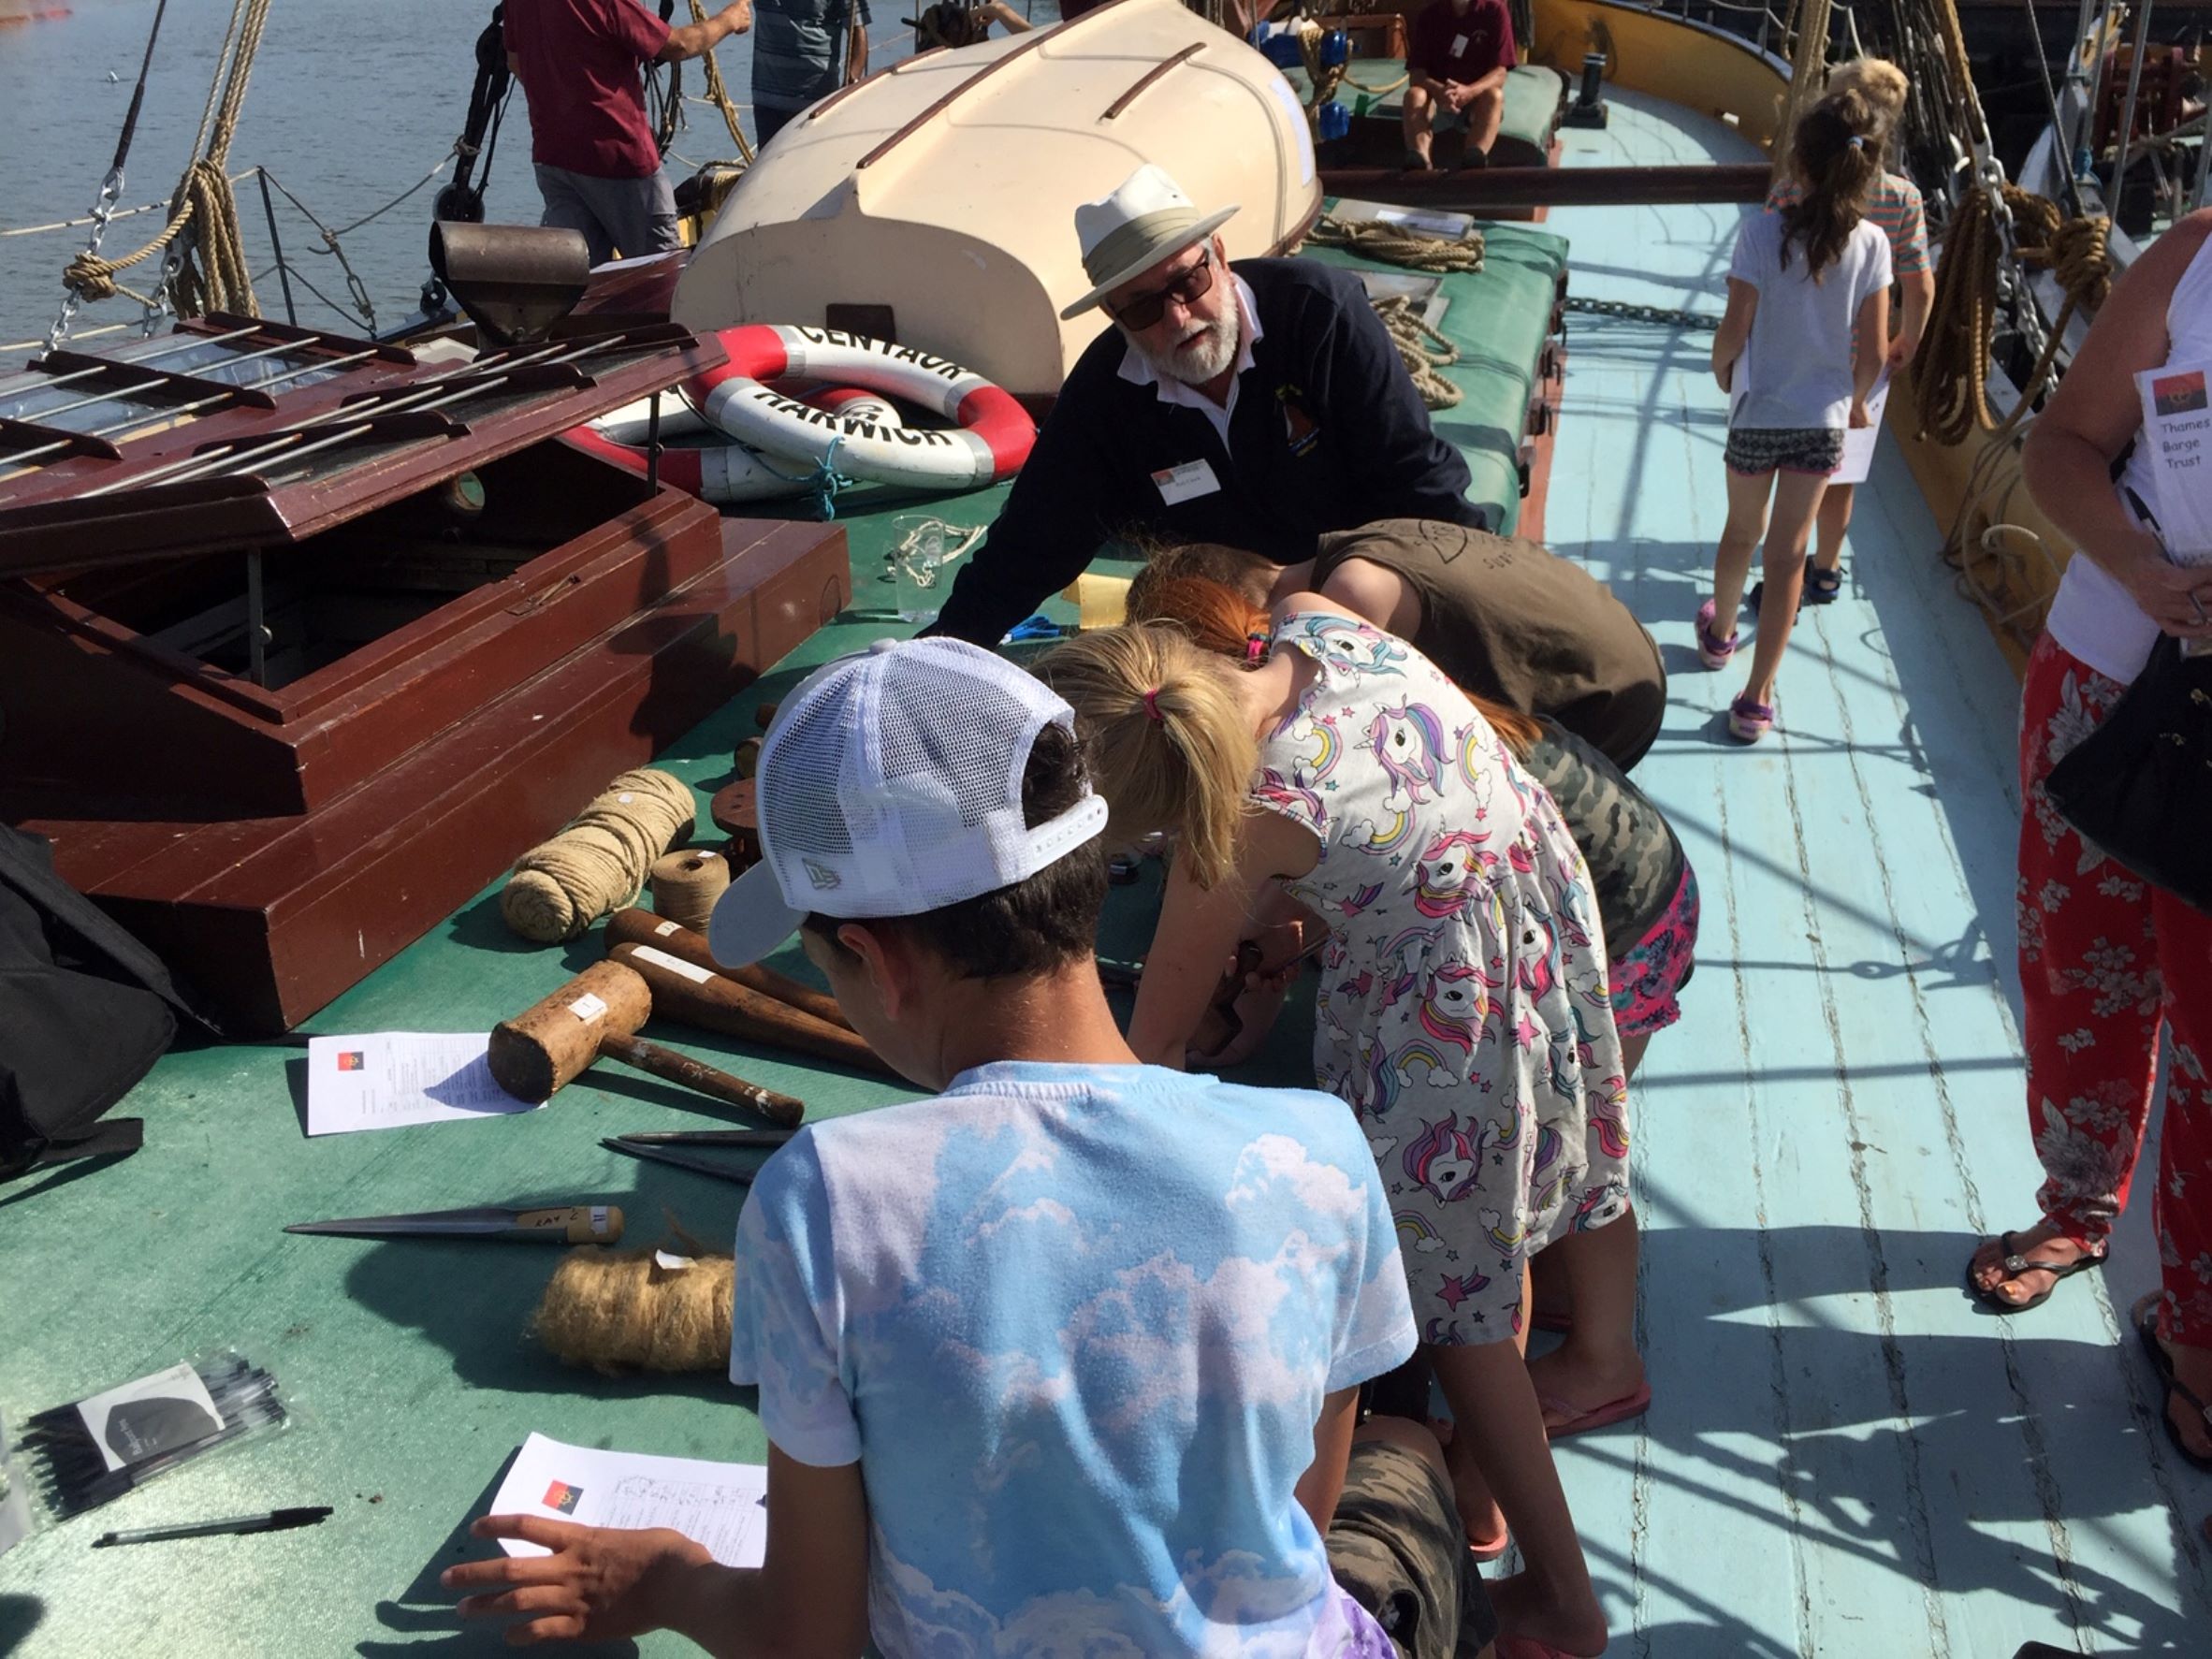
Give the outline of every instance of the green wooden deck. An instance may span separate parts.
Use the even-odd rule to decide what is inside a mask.
[[[2212,1579],[2195,1528],[2212,1495],[2156,1432],[2154,1391],[2115,1314],[2155,1273],[2144,1216],[2131,1215],[2114,1265],[2019,1322],[1979,1317],[1958,1288],[1965,1257],[1984,1228],[2027,1221],[2036,1174],[2024,1131],[2011,958],[2013,679],[1933,555],[1939,533],[1892,451],[1862,495],[1843,602],[1808,616],[1783,672],[1781,735],[1746,753],[1719,734],[1732,679],[1695,673],[1688,630],[1721,517],[1722,402],[1705,370],[1706,335],[1576,318],[1549,517],[1553,545],[1590,562],[1656,630],[1677,676],[1666,733],[1637,776],[1675,817],[1705,887],[1704,949],[1682,1024],[1655,1043],[1638,1090],[1637,1179],[1647,1234],[1641,1326],[1657,1400],[1646,1420],[1562,1446],[1561,1463],[1622,1655],[1998,1656],[2032,1636],[2087,1652],[2205,1652]],[[436,1579],[526,1433],[626,1449],[740,1460],[765,1455],[749,1396],[716,1379],[609,1383],[547,1361],[521,1329],[554,1261],[543,1249],[288,1237],[286,1221],[533,1199],[619,1201],[645,1241],[666,1211],[709,1240],[731,1233],[740,1190],[602,1152],[602,1134],[702,1122],[648,1080],[594,1072],[539,1113],[481,1123],[304,1141],[292,1048],[226,1046],[172,1054],[127,1105],[148,1120],[147,1150],[118,1166],[0,1188],[0,1409],[11,1418],[228,1344],[274,1369],[298,1413],[290,1435],[177,1476],[0,1557],[0,1650],[39,1659],[131,1655],[492,1653],[497,1635],[457,1628]],[[487,894],[310,1023],[314,1031],[488,1028],[598,955],[598,941],[539,951],[509,937]],[[1563,211],[1547,227],[1572,239],[1577,294],[1716,308],[1738,209]],[[1610,131],[1565,135],[1571,162],[1744,160],[1728,128],[1616,93]],[[850,619],[682,740],[662,764],[706,790],[721,780],[754,705],[886,625]],[[338,1508],[315,1530],[91,1551],[97,1531],[315,1502]],[[902,1099],[899,1089],[667,1033],[831,1116]],[[850,522],[857,572],[872,576],[890,536],[881,513]],[[1144,894],[1119,894],[1106,950],[1142,948]],[[1305,1025],[1289,1020],[1259,1075],[1298,1079]],[[949,502],[952,519],[987,521],[997,497]],[[1476,307],[1455,305],[1451,331],[1473,333]],[[614,1652],[683,1652],[663,1637]]]

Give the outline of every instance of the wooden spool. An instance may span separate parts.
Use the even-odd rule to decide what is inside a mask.
[[[731,837],[724,851],[734,875],[758,863],[762,855],[755,779],[741,778],[720,790],[712,798],[709,809],[712,822]]]

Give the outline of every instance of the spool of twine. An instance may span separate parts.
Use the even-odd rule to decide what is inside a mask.
[[[732,869],[720,852],[694,850],[667,854],[653,865],[648,878],[655,912],[691,930],[705,933],[716,900],[730,884]]]
[[[513,932],[539,943],[574,939],[603,916],[637,901],[653,863],[693,830],[697,802],[689,785],[666,772],[642,768],[620,775],[566,829],[518,859],[502,895],[502,914]]]
[[[531,1326],[542,1346],[568,1363],[588,1365],[606,1375],[636,1371],[697,1372],[727,1370],[731,1345],[735,1265],[731,1256],[685,1256],[654,1249],[615,1252],[594,1246],[570,1251],[558,1265]]]

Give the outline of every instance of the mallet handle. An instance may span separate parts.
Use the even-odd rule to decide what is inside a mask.
[[[754,1042],[810,1055],[857,1070],[893,1078],[898,1076],[856,1034],[830,1025],[653,946],[623,944],[616,947],[613,958],[644,977],[652,990],[653,1014]]]
[[[795,1128],[803,1120],[804,1105],[799,1099],[764,1088],[711,1067],[689,1055],[640,1038],[609,1034],[600,1041],[600,1054],[680,1086],[758,1112],[781,1128]]]
[[[644,909],[633,907],[617,912],[608,919],[605,932],[609,952],[621,943],[648,944],[694,967],[703,968],[782,1002],[822,1021],[847,1030],[852,1028],[833,997],[784,974],[757,965],[739,968],[725,968],[714,959],[705,936]]]

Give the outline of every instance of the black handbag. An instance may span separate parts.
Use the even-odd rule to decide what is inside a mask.
[[[2212,655],[2184,657],[2178,639],[2161,633],[2146,667],[2098,728],[2055,764],[2045,781],[2046,793],[2059,812],[2088,842],[2135,874],[2212,914]]]

